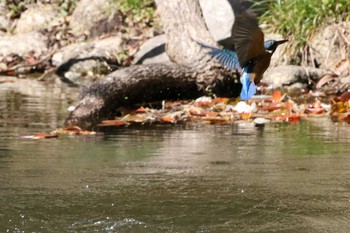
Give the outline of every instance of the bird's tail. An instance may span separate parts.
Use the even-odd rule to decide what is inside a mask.
[[[256,88],[255,84],[252,80],[252,78],[251,73],[248,73],[246,69],[245,69],[242,74],[240,79],[242,86],[241,92],[240,94],[240,98],[243,100],[247,100],[251,99],[251,98],[256,92]]]

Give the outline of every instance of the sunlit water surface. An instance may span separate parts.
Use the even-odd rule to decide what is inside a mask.
[[[22,89],[9,84],[0,84],[0,232],[350,232],[350,126],[331,123],[327,118],[317,118],[297,124],[268,124],[263,128],[256,128],[250,123],[240,123],[229,125],[148,126],[121,128],[107,133],[84,137],[61,137],[57,139],[36,140],[20,139],[21,135],[48,132],[62,125],[69,104],[64,95],[42,84],[24,81]]]

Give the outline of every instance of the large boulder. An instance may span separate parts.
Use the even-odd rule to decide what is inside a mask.
[[[333,69],[337,63],[338,63],[342,60],[350,57],[350,43],[349,45],[350,37],[350,22],[343,22],[339,24],[329,25],[317,31],[317,33],[311,39],[309,43],[311,48],[311,52],[317,64],[319,64],[321,68],[328,68]]]
[[[70,25],[74,34],[78,35],[86,33],[88,34],[90,38],[95,38],[107,33],[116,32],[121,22],[121,19],[119,14],[113,1],[107,0],[80,0],[78,4],[72,15]]]
[[[63,48],[55,54],[53,55],[52,60],[53,65],[58,67],[56,74],[59,75],[62,80],[67,82],[76,86],[88,86],[98,78],[111,72],[116,69],[115,56],[119,51],[121,42],[120,35],[108,38],[87,42],[72,44]]]
[[[35,4],[29,5],[27,10],[22,13],[18,21],[17,22],[16,27],[14,31],[16,33],[24,33],[28,32],[41,30],[49,27],[51,22],[56,19],[60,18],[61,16],[58,5],[52,4],[42,4],[38,3],[40,4]]]
[[[217,42],[221,42],[220,44],[227,48],[231,48],[233,44],[232,43],[232,28],[234,21],[234,14],[232,6],[232,0],[216,0],[218,1],[199,0],[200,4],[205,21],[210,33]]]
[[[47,45],[47,38],[40,33],[38,32],[27,32],[29,33],[24,33],[12,35],[8,35],[2,36],[0,38],[0,58],[12,54],[16,54],[20,56],[26,55],[32,52],[33,52],[37,55],[41,55],[42,54],[48,50]]]
[[[291,88],[300,88],[305,85],[308,85],[310,81],[316,81],[320,79],[326,72],[325,70],[315,68],[298,66],[294,65],[286,65],[284,66],[270,67],[265,73],[262,82],[266,83],[272,88],[290,87]]]

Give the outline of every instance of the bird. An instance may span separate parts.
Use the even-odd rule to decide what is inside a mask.
[[[264,73],[270,65],[271,58],[277,47],[282,44],[288,41],[287,39],[281,40],[274,40],[272,39],[264,41],[264,34],[258,24],[258,20],[252,11],[244,10],[239,6],[235,8],[235,20],[232,29],[232,38],[235,51],[213,47],[202,43],[197,42],[203,47],[209,50],[209,54],[220,63],[230,69],[235,70],[241,73],[240,77],[240,81],[242,85],[240,96],[241,100],[249,100],[256,92],[256,84],[258,84],[262,78]]]

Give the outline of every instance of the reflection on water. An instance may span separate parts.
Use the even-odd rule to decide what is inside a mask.
[[[350,232],[350,148],[348,144],[350,137],[350,128],[345,125],[335,125],[326,118],[320,118],[294,125],[282,124],[268,125],[264,128],[255,128],[252,124],[243,122],[227,126],[207,126],[201,125],[132,127],[119,129],[92,137],[65,137],[47,140],[19,140],[18,135],[52,130],[62,124],[68,104],[65,100],[42,90],[41,95],[23,95],[0,85],[0,183],[0,232],[192,232]]]

